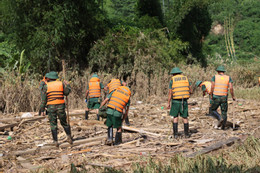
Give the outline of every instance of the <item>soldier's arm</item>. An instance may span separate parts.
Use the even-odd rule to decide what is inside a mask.
[[[169,89],[168,96],[168,104],[167,108],[169,109],[170,108],[170,104],[172,95],[172,91],[173,90]]]
[[[108,102],[109,98],[107,98],[101,103],[100,108],[101,108]]]
[[[43,89],[41,91],[41,99],[40,112],[44,112],[47,102],[47,85],[44,85]]]
[[[71,88],[68,82],[66,81],[63,82],[64,95],[67,96],[68,96],[71,91]]]
[[[236,99],[234,93],[234,91],[232,83],[229,83],[230,92],[233,100],[235,101]]]
[[[211,91],[210,96],[211,94],[211,100],[213,96],[214,86],[215,88],[215,82],[213,81],[211,81]]]

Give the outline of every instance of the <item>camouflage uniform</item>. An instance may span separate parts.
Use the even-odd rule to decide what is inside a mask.
[[[48,117],[50,122],[51,130],[57,129],[57,116],[60,120],[60,122],[64,129],[69,127],[66,120],[66,115],[65,108],[66,108],[65,104],[58,104],[56,105],[47,105],[47,107]],[[44,85],[43,89],[41,91],[41,105],[40,107],[41,111],[44,111],[47,103],[47,85]],[[68,96],[71,90],[70,85],[65,86],[63,83],[64,95],[67,96]]]

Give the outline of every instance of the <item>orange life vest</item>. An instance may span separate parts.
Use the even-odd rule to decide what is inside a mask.
[[[89,97],[92,98],[96,98],[101,96],[100,80],[100,79],[96,77],[92,77],[89,82]]]
[[[111,97],[109,101],[107,106],[110,108],[115,109],[120,112],[123,112],[123,110],[126,106],[130,98],[131,94],[131,92],[129,88],[125,86],[121,86],[119,87],[113,92]]]
[[[215,75],[215,84],[213,94],[219,96],[227,96],[228,92],[229,82],[229,76],[225,75]]]
[[[179,74],[172,77],[173,84],[172,82],[172,89],[173,99],[178,99],[189,98],[190,96],[189,87],[189,83],[187,77],[183,75]]]
[[[61,104],[65,103],[63,93],[64,95],[63,90],[63,83],[60,81],[53,81],[51,82],[47,82],[47,105],[52,105]]]
[[[108,85],[107,85],[109,89],[109,93],[110,93],[114,90],[118,88],[120,85],[121,87],[121,83],[119,79],[112,79]]]
[[[212,82],[206,81],[201,84],[204,85],[205,85],[206,89],[206,91],[209,95],[211,92],[211,83]]]

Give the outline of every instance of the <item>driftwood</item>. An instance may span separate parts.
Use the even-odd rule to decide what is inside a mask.
[[[7,128],[11,128],[17,126],[18,126],[23,123],[31,122],[41,120],[45,118],[45,116],[39,116],[41,117],[37,117],[32,119],[24,120],[24,119],[20,122],[15,123],[6,125],[0,127],[0,130],[3,130]]]
[[[188,155],[186,155],[187,158],[191,158],[196,156],[198,155],[205,154],[210,152],[221,148],[222,146],[227,145],[233,144],[234,142],[240,140],[240,138],[236,137],[232,137],[228,139],[227,140],[218,142],[203,149],[199,151],[192,153]]]
[[[145,131],[141,129],[133,128],[135,127],[122,126],[122,129],[128,131],[136,132],[141,134],[145,134],[149,136],[161,137],[163,135],[154,133],[146,131]]]
[[[104,136],[99,136],[94,138],[90,138],[76,141],[74,141],[73,145],[71,145],[68,143],[67,142],[60,145],[59,147],[62,148],[66,148],[71,146],[75,146],[86,143],[87,144],[83,146],[93,146],[101,143],[101,141],[99,141],[106,137],[106,135],[102,135]],[[26,150],[12,152],[12,155],[16,155],[16,156],[28,154],[32,154],[42,151],[46,150],[57,149],[57,147],[53,146],[42,146],[44,147],[39,147]],[[89,143],[87,142],[92,142],[94,143]],[[94,141],[98,141],[97,142],[93,142]]]

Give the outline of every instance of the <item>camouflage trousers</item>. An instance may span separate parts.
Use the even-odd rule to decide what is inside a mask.
[[[227,116],[228,106],[227,97],[214,98],[214,96],[212,102],[210,109],[210,111],[216,111],[220,105],[221,109],[221,114],[223,122],[224,126],[225,125],[227,120]]]
[[[57,129],[57,118],[59,118],[60,122],[63,127],[64,128],[68,128],[69,126],[66,119],[65,104],[59,104],[57,105],[48,105],[47,108],[48,116],[51,128],[51,130],[53,130]]]

